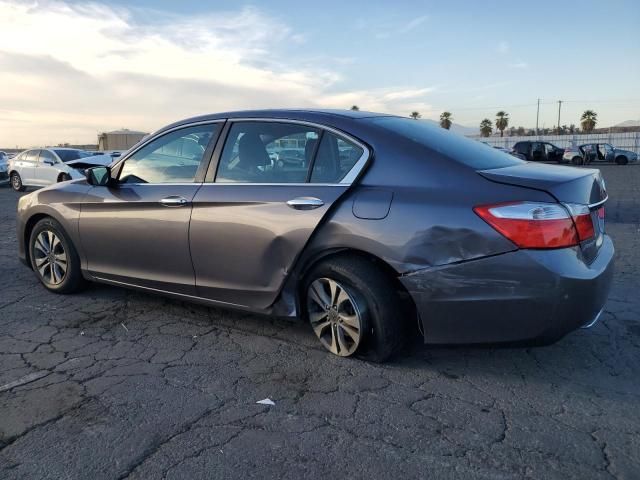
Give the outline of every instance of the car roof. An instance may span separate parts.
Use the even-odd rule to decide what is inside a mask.
[[[324,109],[259,109],[257,110],[248,110],[223,112],[192,117],[180,120],[164,127],[156,133],[185,124],[213,120],[247,118],[273,118],[287,120],[296,120],[323,123],[332,123],[332,120],[345,119],[351,119],[355,120],[367,118],[390,116],[395,116],[388,114],[356,110]]]

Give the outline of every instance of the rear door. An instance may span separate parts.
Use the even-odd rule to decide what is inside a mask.
[[[93,187],[87,194],[80,216],[80,237],[87,261],[87,268],[94,276],[104,280],[186,295],[195,295],[195,279],[189,249],[189,225],[192,201],[202,182],[221,124],[209,122],[176,128],[151,139],[113,168],[112,175],[117,181],[110,187]]]
[[[369,158],[369,150],[356,140],[320,126],[290,121],[245,120],[228,124],[225,142],[220,142],[205,183],[194,198],[190,229],[190,244],[198,295],[220,302],[263,309],[272,304],[299,254],[318,225],[331,207],[350,186]],[[278,162],[266,152],[279,150],[286,145],[290,149],[292,145],[304,152],[305,162]]]

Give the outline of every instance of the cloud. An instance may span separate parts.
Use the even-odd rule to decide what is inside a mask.
[[[368,27],[376,30],[374,37],[378,39],[386,39],[399,34],[406,34],[416,29],[426,22],[430,17],[427,15],[421,15],[403,23],[399,23],[396,21],[390,21],[385,19],[383,22],[367,21],[361,18],[357,19],[355,23],[355,27],[358,31]]]
[[[429,17],[427,15],[423,15],[413,19],[400,28],[400,31],[403,33],[409,32],[409,31],[413,30],[428,20]]]
[[[518,69],[527,69],[529,66],[527,62],[521,60],[517,60],[516,62],[509,64],[510,69],[511,68]]]
[[[98,3],[78,4],[57,0],[29,3],[0,0],[0,16],[3,20],[0,39],[0,146],[30,146],[63,142],[94,143],[98,132],[122,127],[150,131],[181,118],[210,112],[256,108],[291,107],[319,107],[348,108],[355,103],[363,109],[403,114],[412,109],[427,111],[430,107],[423,99],[433,88],[404,87],[350,91],[340,90],[342,77],[338,69],[355,60],[348,58],[327,62],[300,61],[281,53],[291,45],[308,41],[306,36],[294,30],[281,19],[270,16],[253,7],[194,16],[173,14],[152,10],[135,10]]]

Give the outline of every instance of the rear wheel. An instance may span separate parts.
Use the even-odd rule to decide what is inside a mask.
[[[574,165],[580,165],[584,162],[583,161],[582,157],[576,156],[572,158],[571,163]]]
[[[25,191],[26,187],[22,184],[22,181],[20,175],[16,172],[12,172],[11,175],[11,182],[12,188],[16,191],[21,192]]]
[[[306,314],[316,335],[323,346],[332,353],[339,356],[357,356],[366,360],[382,362],[398,352],[403,343],[404,335],[405,312],[394,285],[384,272],[368,259],[359,257],[334,257],[323,262],[313,268],[307,276],[304,285]]]
[[[80,261],[76,249],[60,224],[52,218],[46,218],[39,221],[32,230],[29,242],[29,252],[32,267],[42,284],[49,290],[56,293],[72,293],[79,290],[85,283],[80,270]]]
[[[616,156],[615,163],[619,165],[626,165],[628,162],[627,156],[621,155],[617,157]]]

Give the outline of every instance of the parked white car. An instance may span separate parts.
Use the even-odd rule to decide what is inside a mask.
[[[94,157],[89,153],[82,150],[67,148],[49,148],[45,149],[35,149],[24,151],[9,161],[9,175],[12,187],[17,191],[23,191],[28,186],[45,186],[55,183],[84,177],[84,171],[87,167],[104,165],[106,159],[112,157],[103,155]]]

